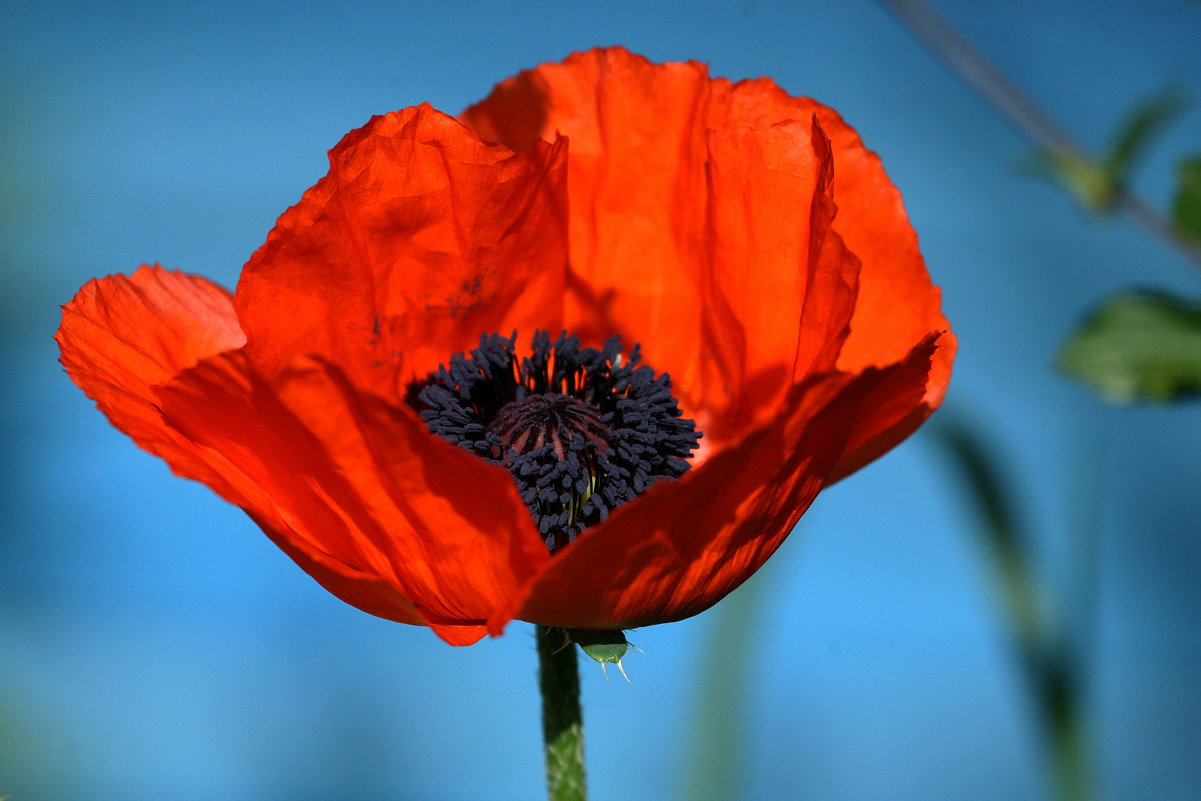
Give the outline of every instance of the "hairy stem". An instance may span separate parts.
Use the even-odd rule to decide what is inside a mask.
[[[548,801],[586,801],[587,796],[583,749],[583,731],[576,647],[567,642],[564,631],[537,625],[535,630],[539,659],[539,681],[542,698],[542,713],[548,793]]]

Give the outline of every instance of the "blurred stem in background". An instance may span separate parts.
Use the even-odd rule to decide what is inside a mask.
[[[1042,593],[1029,542],[1017,522],[1016,503],[983,439],[951,412],[944,412],[929,426],[934,439],[951,464],[978,519],[978,528],[1011,636],[1018,665],[1025,678],[1038,716],[1051,762],[1057,801],[1089,801],[1095,798],[1084,717],[1083,690],[1085,685],[1084,642],[1070,640],[1071,632],[1093,631],[1096,589],[1092,575],[1075,582],[1073,604],[1053,603]],[[1071,607],[1075,613],[1069,627],[1055,618],[1055,610]],[[1083,543],[1095,552],[1095,532],[1087,532]],[[1091,570],[1094,559],[1077,560],[1077,568]]]
[[[746,711],[748,707],[751,669],[759,657],[754,645],[762,640],[757,625],[766,589],[770,586],[777,562],[769,561],[758,573],[732,593],[711,611],[710,632],[703,645],[702,669],[693,717],[682,799],[689,801],[731,801],[743,797],[746,744]]]

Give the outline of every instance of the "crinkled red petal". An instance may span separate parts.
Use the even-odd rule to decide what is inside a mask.
[[[249,260],[238,283],[236,305],[256,369],[269,376],[280,372],[299,355],[314,354],[339,365],[356,385],[383,397],[400,398],[411,380],[424,377],[451,354],[474,346],[483,332],[520,330],[525,337],[536,328],[561,328],[566,251],[565,142],[540,143],[521,155],[484,141],[453,118],[424,105],[375,118],[347,136],[330,152],[330,172],[280,218],[265,243]]]
[[[956,348],[955,335],[946,330],[940,334],[933,333],[928,337],[935,345],[924,393],[918,399],[908,395],[891,395],[887,388],[876,392],[865,403],[843,456],[832,472],[831,483],[838,481],[882,456],[917,430],[937,408],[942,399],[949,376],[950,362]],[[951,357],[943,356],[949,352]]]
[[[411,604],[378,577],[361,572],[317,549],[306,548],[277,533],[289,528],[274,500],[217,451],[204,446],[167,423],[155,388],[190,367],[242,346],[245,341],[234,314],[232,294],[205,279],[156,267],[143,267],[130,276],[113,276],[89,282],[63,310],[63,322],[56,336],[68,374],[93,399],[115,427],[131,436],[142,448],[163,458],[176,474],[203,482],[224,498],[246,510],[277,544],[316,580],[343,599],[373,614],[407,623],[424,623]]]
[[[546,64],[501,83],[485,101],[467,110],[462,118],[483,135],[522,150],[559,131],[569,139],[570,263],[567,316],[569,327],[598,342],[615,332],[641,343],[649,364],[670,373],[684,409],[706,433],[705,449],[721,449],[757,421],[771,414],[795,376],[832,367],[852,311],[858,262],[844,251],[819,260],[835,209],[829,198],[832,152],[812,113],[749,125],[729,112],[730,83],[709,80],[706,66],[696,63],[658,65],[618,48],[576,54],[561,64]]]
[[[856,132],[835,111],[807,98],[793,98],[766,78],[734,84],[731,94],[731,117],[752,124],[763,124],[784,116],[815,115],[824,132],[829,135],[834,162],[833,199],[839,209],[832,226],[845,248],[861,262],[850,333],[838,354],[837,368],[850,373],[870,367],[889,365],[904,357],[913,345],[933,334],[939,337],[925,391],[920,401],[901,408],[896,399],[877,399],[867,405],[830,480],[837,480],[878,458],[913,433],[942,402],[949,380],[957,342],[941,309],[941,292],[931,281],[899,192],[889,179],[877,155],[865,147]]]
[[[116,275],[89,281],[63,309],[62,323],[55,336],[60,348],[60,360],[73,381],[92,399],[115,427],[132,437],[140,447],[167,460],[177,472],[183,470],[213,486],[224,481],[198,458],[194,445],[164,424],[151,387],[216,353],[241,346],[246,341],[234,313],[232,294],[204,278],[152,266],[142,266],[130,276]]]

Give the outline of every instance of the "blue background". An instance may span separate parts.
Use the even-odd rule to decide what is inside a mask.
[[[655,60],[702,59],[721,77],[772,76],[786,89],[836,106],[879,154],[902,192],[961,346],[947,409],[986,433],[1009,479],[1056,616],[1086,658],[1085,706],[1098,783],[1106,799],[1185,798],[1201,783],[1201,626],[1201,504],[1195,455],[1201,440],[1198,406],[1112,410],[1049,368],[1072,323],[1108,290],[1146,283],[1197,294],[1194,266],[1127,224],[1094,221],[1024,169],[1029,146],[931,57],[892,17],[870,2],[469,3],[465,2],[117,4],[7,1],[0,13],[0,209],[0,442],[0,795],[34,799],[530,799],[543,793],[531,627],[515,622],[503,638],[455,650],[424,630],[379,621],[328,596],[237,511],[142,452],[106,422],[56,365],[58,310],[88,278],[159,260],[231,285],[278,215],[326,171],[325,150],[372,115],[423,101],[457,112],[514,71],[598,44],[622,44]],[[582,678],[594,799],[681,798],[701,742],[734,754],[739,799],[1040,799],[1049,793],[1035,719],[1011,651],[963,486],[926,432],[822,496],[769,566],[718,608],[689,621],[634,632],[628,684],[586,666]],[[1201,5],[1180,0],[973,3],[942,0],[935,7],[1088,146],[1098,146],[1134,101],[1174,81],[1201,95]],[[1167,134],[1139,173],[1137,188],[1162,207],[1170,197],[1175,157],[1201,144],[1201,115],[1195,105]],[[723,698],[741,717],[715,731],[701,723]],[[730,655],[747,666],[741,679],[729,672]]]

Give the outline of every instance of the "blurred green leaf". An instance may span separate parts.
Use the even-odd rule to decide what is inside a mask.
[[[1108,400],[1119,403],[1138,401],[1166,401],[1201,392],[1201,306],[1158,292],[1145,291],[1123,293],[1113,296],[1087,318],[1083,324],[1069,339],[1059,356],[1059,366],[1067,373],[1087,383]]]
[[[1080,713],[1080,677],[1058,629],[1050,620],[1042,602],[1046,587],[1041,587],[1030,549],[1019,523],[1017,499],[993,444],[979,429],[944,409],[928,429],[940,445],[978,518],[981,533],[1013,641],[1017,661],[1026,676],[1033,701],[1048,740],[1057,789],[1054,797],[1063,801],[1086,801],[1095,797],[1090,788],[1090,775]]]
[[[1010,626],[1022,651],[1034,653],[1039,649],[1039,621],[1038,592],[1029,562],[1029,555],[1019,527],[1016,502],[1009,482],[999,464],[992,443],[978,430],[956,415],[942,413],[930,430],[954,468],[955,477],[963,483],[964,495],[974,508],[996,582]]]
[[[1178,185],[1174,205],[1174,221],[1177,227],[1183,234],[1201,242],[1201,156],[1193,156],[1183,161],[1178,167]]]
[[[1144,155],[1156,136],[1162,132],[1170,121],[1181,114],[1187,107],[1187,102],[1177,87],[1173,87],[1163,91],[1143,101],[1128,114],[1119,128],[1109,149],[1109,154],[1105,161],[1105,167],[1116,184],[1124,184],[1138,160]]]

